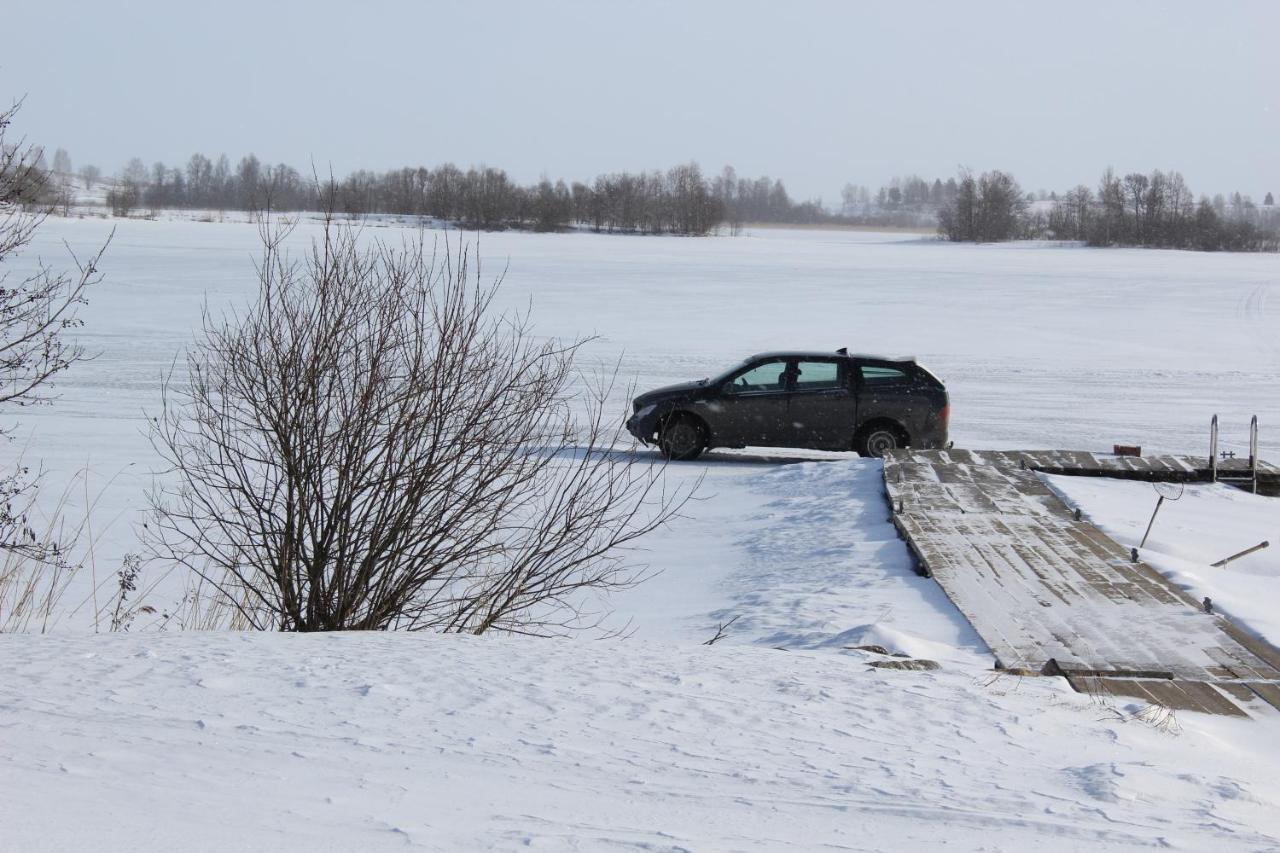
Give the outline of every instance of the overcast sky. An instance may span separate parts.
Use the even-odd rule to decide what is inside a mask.
[[[731,163],[743,174],[780,176],[794,196],[835,202],[845,181],[877,186],[896,174],[953,175],[958,167],[1009,169],[1029,189],[1093,185],[1105,165],[1121,170],[1179,169],[1195,192],[1280,192],[1280,2],[936,2],[583,2],[159,2],[43,2],[9,3],[0,15],[0,100],[28,96],[16,130],[49,148],[65,147],[77,168],[88,161],[113,174],[132,156],[179,166],[193,153],[245,155],[306,168],[311,160],[336,172],[452,162],[501,166],[522,182],[546,175],[581,180],[609,170],[662,168],[694,158],[709,172]]]

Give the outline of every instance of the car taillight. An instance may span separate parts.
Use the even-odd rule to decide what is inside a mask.
[[[940,413],[940,418],[941,422],[945,427],[949,422],[950,406],[948,401],[943,407]]]

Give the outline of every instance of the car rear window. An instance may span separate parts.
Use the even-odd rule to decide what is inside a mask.
[[[906,372],[899,369],[881,366],[864,365],[859,368],[864,385],[875,385],[901,384],[908,382],[908,376]]]
[[[841,387],[838,364],[834,362],[816,362],[802,361],[797,364],[798,374],[796,380],[796,391],[807,391],[837,389]]]

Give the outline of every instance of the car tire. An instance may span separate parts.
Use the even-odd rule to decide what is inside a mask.
[[[879,458],[888,452],[906,446],[905,438],[901,431],[892,424],[877,424],[865,428],[859,432],[854,441],[854,448],[862,457],[873,458]]]
[[[676,415],[666,420],[661,429],[659,436],[659,447],[663,455],[670,460],[679,461],[696,459],[706,447],[707,441],[704,429],[695,419],[686,416]]]

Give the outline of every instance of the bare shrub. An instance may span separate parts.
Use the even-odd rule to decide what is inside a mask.
[[[65,330],[80,324],[76,316],[90,285],[96,281],[101,251],[85,264],[72,257],[78,272],[74,274],[56,272],[42,263],[22,280],[15,280],[8,271],[0,272],[0,406],[29,406],[49,401],[42,389],[58,374],[85,356],[81,346],[62,337]],[[0,113],[0,265],[27,246],[46,217],[42,212],[27,212],[31,199],[44,193],[46,174],[35,165],[39,149],[6,143],[6,132],[18,107]],[[0,435],[12,430],[0,428]]]
[[[68,329],[80,325],[77,314],[91,285],[98,281],[98,262],[106,246],[84,264],[74,257],[76,273],[57,272],[42,263],[20,280],[0,266],[0,341],[0,407],[24,407],[49,403],[53,378],[86,356],[79,344],[63,336]],[[68,542],[58,534],[60,523],[41,524],[33,515],[38,479],[20,459],[5,461],[0,478],[0,630],[29,629],[33,624],[47,625],[75,567],[67,555]],[[33,205],[47,193],[47,175],[40,165],[40,149],[5,139],[18,107],[0,111],[0,265],[29,245],[46,215]],[[0,424],[0,440],[12,438],[13,424]]]
[[[218,590],[254,628],[298,631],[397,628],[479,633],[494,630],[546,634],[595,623],[596,614],[583,612],[583,596],[627,585],[638,577],[625,546],[671,519],[689,495],[665,491],[662,468],[612,451],[620,428],[605,423],[608,377],[580,392],[573,361],[583,342],[536,337],[526,314],[498,313],[493,304],[501,279],[486,285],[466,249],[440,255],[419,239],[398,247],[357,245],[358,230],[330,223],[303,262],[292,262],[281,247],[287,231],[264,225],[259,300],[242,314],[204,318],[203,331],[187,358],[185,384],[166,383],[163,409],[154,422],[153,443],[172,468],[152,495],[151,543],[157,555],[186,566]]]

